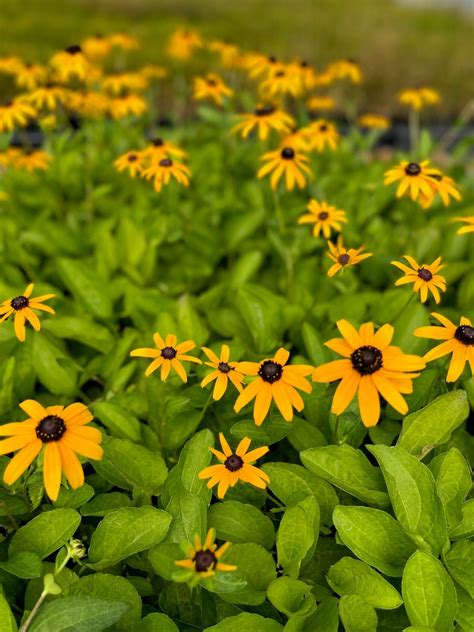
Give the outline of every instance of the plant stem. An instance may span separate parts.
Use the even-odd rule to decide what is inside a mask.
[[[411,109],[409,113],[409,126],[410,148],[411,152],[414,157],[417,154],[419,147],[420,121],[419,110]]]
[[[274,206],[275,214],[277,220],[279,231],[282,236],[285,234],[286,230],[284,214],[283,214],[280,202],[279,194],[276,190],[272,190]]]
[[[48,593],[47,591],[43,590],[34,606],[24,624],[20,627],[19,632],[26,632],[28,629],[33,619],[37,613]]]

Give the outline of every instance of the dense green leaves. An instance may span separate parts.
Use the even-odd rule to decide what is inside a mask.
[[[357,595],[344,595],[339,602],[339,613],[346,632],[376,632],[378,620],[375,609],[371,606],[361,597]]]
[[[217,537],[223,540],[227,540],[238,543],[253,542],[262,546],[267,549],[271,549],[275,542],[275,529],[269,517],[265,516],[255,507],[251,505],[229,500],[224,502],[212,505],[209,510],[208,517],[208,526],[216,529]]]
[[[279,526],[276,543],[278,563],[290,577],[298,577],[302,563],[310,557],[316,546],[319,532],[320,514],[316,499],[312,495],[287,508]]]
[[[80,523],[80,516],[77,511],[70,509],[54,509],[54,510],[40,514],[16,531],[10,543],[9,550],[9,556],[12,557],[20,552],[26,551],[37,554],[41,559],[46,557],[66,543],[76,530]]]
[[[53,630],[57,632],[66,632],[71,630],[71,624],[77,632],[99,632],[114,624],[127,611],[127,604],[117,600],[105,600],[89,597],[66,597],[46,605],[34,620],[30,629],[34,632],[49,632]]]

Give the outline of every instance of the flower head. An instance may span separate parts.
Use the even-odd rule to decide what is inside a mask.
[[[340,60],[334,62],[329,65],[327,71],[332,78],[337,80],[348,79],[355,84],[360,84],[363,78],[361,68],[354,60],[348,59]]]
[[[334,124],[322,119],[320,119],[304,128],[309,144],[310,149],[320,153],[324,151],[327,147],[333,151],[337,149],[340,139],[339,135]]]
[[[103,451],[100,445],[103,436],[98,429],[86,426],[94,417],[83,403],[75,403],[68,406],[53,406],[45,407],[33,400],[25,400],[19,405],[29,416],[28,420],[0,425],[0,436],[9,437],[0,442],[0,454],[18,451],[16,455],[11,459],[4,472],[4,482],[10,486],[23,474],[44,447],[43,479],[46,492],[51,500],[57,500],[60,487],[62,470],[73,489],[83,486],[84,476],[81,464],[76,453],[88,459],[98,460],[102,458]]]
[[[261,425],[268,413],[273,399],[285,421],[291,421],[293,417],[293,407],[299,412],[304,409],[304,403],[297,389],[310,394],[312,387],[306,377],[312,373],[312,367],[308,365],[286,365],[290,353],[281,347],[272,358],[266,359],[259,363],[255,362],[239,362],[239,369],[243,374],[256,377],[244,390],[237,399],[233,408],[237,413],[255,397],[253,416],[256,424]]]
[[[234,453],[222,433],[220,433],[219,438],[222,449],[222,451],[210,448],[211,452],[215,455],[220,462],[220,464],[208,466],[198,474],[200,479],[210,479],[207,485],[209,489],[218,484],[217,495],[219,499],[223,499],[229,487],[233,487],[237,484],[239,480],[245,483],[249,483],[260,489],[265,489],[269,481],[268,475],[251,464],[269,451],[268,446],[263,446],[248,452],[251,442],[248,437],[243,438],[238,445]]]
[[[15,333],[19,341],[24,342],[26,337],[25,322],[29,322],[36,331],[39,331],[41,327],[40,320],[33,310],[44,311],[53,314],[55,313],[53,309],[43,303],[56,295],[48,294],[32,298],[31,295],[35,284],[29,284],[22,295],[7,299],[0,304],[0,324],[13,315]]]
[[[114,165],[117,171],[120,172],[127,171],[130,176],[134,178],[141,174],[143,170],[143,160],[141,152],[133,151],[129,151],[122,155],[117,159],[115,160]]]
[[[102,89],[106,92],[114,96],[118,96],[130,92],[139,92],[145,90],[148,82],[144,76],[138,73],[126,72],[128,73],[117,73],[106,76],[102,81]]]
[[[438,92],[432,88],[420,87],[421,88],[407,89],[399,93],[399,102],[412,108],[413,109],[418,111],[427,106],[437,104],[440,100],[440,96]]]
[[[260,92],[264,97],[269,98],[279,95],[290,95],[297,98],[301,93],[302,89],[302,84],[300,75],[294,72],[292,68],[281,65],[282,66],[270,69],[269,76],[260,85]]]
[[[349,267],[357,264],[372,255],[372,253],[365,253],[361,254],[365,247],[363,246],[357,249],[349,248],[344,247],[342,237],[340,234],[335,245],[329,241],[328,242],[329,252],[327,253],[328,257],[335,263],[329,269],[327,273],[328,277],[333,277],[336,273]]]
[[[15,82],[18,87],[29,91],[33,90],[46,81],[48,71],[46,67],[36,64],[24,64],[16,71]]]
[[[24,127],[28,124],[29,120],[36,116],[37,113],[34,107],[29,103],[24,100],[15,99],[0,106],[0,133],[12,131],[16,127]]]
[[[306,180],[305,175],[311,177],[312,173],[308,165],[309,160],[303,153],[291,147],[284,147],[281,149],[265,153],[260,159],[267,162],[258,170],[257,177],[260,179],[273,172],[270,181],[272,189],[276,189],[280,178],[285,177],[286,190],[294,190],[295,184],[300,188],[306,187]]]
[[[234,93],[232,89],[225,84],[221,77],[214,73],[210,73],[203,77],[195,77],[193,88],[193,98],[198,101],[210,99],[217,105],[222,105],[225,97],[231,97]]]
[[[474,375],[474,328],[471,321],[465,317],[460,317],[460,324],[457,326],[446,317],[438,313],[432,313],[433,317],[440,322],[442,326],[431,326],[419,327],[414,332],[414,336],[436,340],[442,340],[443,342],[427,352],[424,356],[424,361],[429,362],[435,360],[451,353],[452,355],[446,379],[447,382],[454,382],[461,376],[464,370],[466,363],[469,363],[472,375]]]
[[[397,199],[405,194],[410,196],[413,201],[416,201],[422,194],[430,199],[433,195],[433,187],[436,183],[435,177],[441,176],[441,172],[437,169],[428,167],[429,162],[427,160],[419,163],[404,161],[398,165],[388,170],[385,174],[384,184],[389,185],[400,180],[396,194]]]
[[[430,180],[429,184],[432,190],[431,196],[428,196],[422,193],[420,195],[420,205],[425,209],[429,208],[433,202],[438,193],[444,205],[449,206],[452,198],[458,201],[462,199],[459,191],[456,187],[456,184],[453,179],[443,174],[439,175],[434,175],[432,180]]]
[[[61,83],[66,83],[73,79],[85,80],[90,66],[89,62],[83,52],[81,46],[77,45],[72,45],[54,54],[50,61],[51,66],[55,72],[55,78]]]
[[[185,187],[189,186],[189,180],[191,173],[188,167],[183,163],[164,156],[164,158],[144,169],[142,175],[147,180],[153,179],[154,188],[158,192],[160,192],[163,186],[169,184],[172,177]]]
[[[81,42],[81,47],[87,57],[92,60],[101,60],[107,56],[110,53],[112,46],[110,39],[99,34],[87,38]]]
[[[240,122],[231,129],[233,133],[239,132],[244,139],[248,137],[252,130],[257,130],[259,140],[266,140],[271,130],[281,133],[288,133],[294,124],[294,119],[288,114],[272,105],[259,105],[253,113],[238,115]]]
[[[346,213],[342,210],[338,210],[335,206],[331,205],[324,201],[322,202],[312,199],[307,206],[309,213],[302,215],[298,220],[299,224],[313,223],[313,233],[314,237],[319,237],[321,231],[327,240],[331,235],[331,228],[339,232],[342,230],[341,223],[347,223]]]
[[[315,368],[313,375],[313,381],[325,383],[341,380],[334,395],[331,411],[337,415],[342,414],[357,393],[360,415],[363,423],[367,428],[376,425],[380,416],[380,407],[379,392],[400,414],[406,414],[408,406],[402,395],[412,393],[412,380],[420,374],[415,372],[425,368],[425,361],[418,356],[405,354],[397,347],[390,344],[395,330],[390,324],[384,324],[375,334],[373,324],[369,322],[362,325],[358,332],[347,320],[339,320],[336,324],[343,338],[334,338],[324,344],[344,358],[327,363]]]
[[[136,38],[126,33],[114,33],[111,35],[109,35],[107,39],[111,46],[126,51],[134,50],[139,48],[139,44]]]
[[[157,164],[161,159],[169,157],[181,159],[186,157],[188,154],[174,143],[168,140],[166,140],[160,137],[156,137],[151,140],[149,145],[141,151],[142,156],[151,162],[151,164]]]
[[[333,111],[336,107],[336,101],[332,97],[326,96],[311,96],[306,102],[307,107],[310,112],[323,111]]]
[[[145,372],[145,376],[149,376],[156,370],[161,367],[161,380],[166,382],[171,368],[177,373],[183,382],[187,382],[187,375],[181,361],[187,361],[201,364],[201,360],[193,356],[186,355],[187,352],[195,348],[196,344],[191,339],[177,344],[177,336],[169,333],[164,341],[158,332],[153,335],[156,348],[139,348],[130,352],[131,357],[138,357],[153,358],[153,360]]]
[[[147,104],[143,97],[136,94],[128,94],[111,99],[108,105],[108,109],[113,119],[118,120],[132,115],[135,116],[141,116],[147,109]]]
[[[441,264],[441,257],[437,258],[432,264],[418,264],[411,256],[403,256],[411,267],[397,261],[392,261],[391,264],[395,266],[405,274],[394,283],[398,286],[409,283],[413,283],[413,292],[420,292],[421,303],[425,303],[428,297],[428,290],[432,293],[437,304],[441,301],[439,290],[446,291],[446,282],[445,278],[437,273],[445,266]]]
[[[182,61],[186,61],[190,59],[197,48],[201,48],[203,44],[201,37],[196,31],[185,28],[180,28],[173,33],[168,43],[167,53],[171,58]]]
[[[459,235],[467,233],[474,232],[474,216],[467,216],[465,217],[456,217],[451,221],[455,221],[464,223],[465,225],[461,227],[457,230],[457,234]]]
[[[363,128],[381,130],[387,130],[390,126],[390,119],[381,115],[368,113],[360,116],[357,121],[359,127]]]
[[[220,562],[220,558],[223,556],[230,546],[229,542],[225,543],[219,549],[215,543],[216,534],[215,529],[210,529],[203,544],[202,545],[200,537],[196,535],[194,541],[194,546],[189,544],[187,552],[187,559],[176,561],[176,565],[197,574],[200,578],[204,579],[211,576],[220,571],[234,571],[238,567]]]
[[[22,169],[29,172],[46,170],[49,166],[52,157],[47,153],[39,149],[37,150],[28,150],[17,154],[12,164],[15,168]]]
[[[213,393],[213,399],[217,401],[221,399],[227,389],[230,380],[240,393],[243,390],[242,383],[244,375],[238,369],[238,363],[229,361],[230,350],[228,346],[224,344],[221,348],[220,356],[219,357],[210,349],[206,347],[202,347],[202,349],[210,361],[203,363],[215,370],[211,372],[201,381],[201,388],[207,386],[210,382],[215,381]]]
[[[51,85],[47,85],[43,86],[39,86],[23,98],[24,100],[30,103],[39,110],[55,111],[59,105],[65,102],[68,97],[68,90],[63,87]]]

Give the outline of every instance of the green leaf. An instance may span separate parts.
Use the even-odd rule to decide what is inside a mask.
[[[45,320],[43,327],[44,329],[57,337],[77,341],[102,353],[110,351],[113,344],[113,336],[107,328],[90,319],[80,317],[63,316],[65,317],[56,317],[51,320]]]
[[[91,268],[85,265],[83,261],[64,258],[57,259],[57,269],[64,282],[65,286],[74,296],[79,305],[83,305],[83,312],[89,312],[94,316],[102,320],[107,320],[111,318],[113,314],[112,309],[112,301],[108,293],[108,289],[107,285],[99,280]]]
[[[70,539],[80,524],[81,518],[78,512],[73,509],[53,509],[37,516],[28,523],[17,530],[12,537],[9,548],[9,556],[12,557],[20,551],[28,551],[36,554],[43,559],[58,549]]]
[[[333,597],[329,597],[322,600],[318,606],[315,613],[310,617],[303,629],[306,632],[311,632],[315,631],[320,632],[337,632],[339,628],[339,617],[338,600]]]
[[[231,434],[239,440],[247,437],[251,439],[253,444],[270,446],[282,440],[290,433],[292,424],[277,418],[272,418],[268,421],[272,422],[258,427],[253,420],[242,420],[233,424],[230,429]]]
[[[131,499],[127,494],[119,492],[111,492],[96,495],[92,500],[81,507],[80,512],[83,516],[89,516],[102,517],[113,511],[114,511],[123,507],[129,507],[133,504]]]
[[[141,507],[127,507],[108,513],[98,525],[92,535],[89,551],[89,565],[96,570],[102,570],[111,566],[130,556],[150,548],[164,539],[171,522],[171,516],[165,511],[149,506]]]
[[[462,519],[460,523],[450,532],[450,536],[451,540],[461,539],[474,536],[474,499],[470,499],[462,505]]]
[[[438,632],[447,632],[452,630],[457,608],[457,599],[454,584],[440,561],[430,554],[419,550],[413,554],[407,563],[403,573],[402,586],[402,593],[406,610],[412,625],[419,626],[432,627]]]
[[[397,446],[402,447],[411,454],[422,457],[437,446],[447,442],[450,438],[453,431],[465,421],[469,414],[469,405],[467,399],[466,392],[462,390],[455,390],[438,397],[425,407],[406,416],[403,422],[402,430],[397,442]]]
[[[452,578],[474,599],[474,541],[470,540],[463,540],[454,543],[445,556],[445,564]]]
[[[408,350],[413,354],[421,353],[425,347],[425,343],[423,339],[414,337],[412,332],[417,328],[423,326],[430,325],[428,316],[424,306],[416,301],[406,305],[401,314],[392,321],[395,332],[392,344],[398,346],[404,351]]]
[[[377,627],[378,621],[375,609],[371,606],[358,595],[344,595],[339,602],[339,613],[346,632],[377,632]]]
[[[397,521],[387,513],[383,511],[366,507],[345,506],[339,505],[334,512],[334,524],[341,540],[353,553],[363,561],[379,570],[386,575],[394,577],[401,577],[406,562],[415,549],[415,545],[405,533]]]
[[[231,500],[214,504],[209,508],[208,517],[208,528],[214,527],[216,530],[217,537],[222,540],[226,540],[237,543],[253,542],[262,546],[267,549],[271,549],[275,542],[275,530],[272,522],[269,517],[264,515],[255,506],[235,501]]]
[[[261,286],[248,285],[239,288],[235,294],[235,306],[241,315],[248,328],[251,339],[255,346],[255,351],[260,354],[273,350],[276,346],[280,337],[280,333],[283,328],[284,324],[282,316],[281,299]]]
[[[467,592],[458,586],[456,586],[458,605],[458,609],[456,615],[456,621],[461,626],[464,631],[468,631],[474,629],[474,601]]]
[[[236,579],[242,580],[246,582],[246,587],[231,593],[221,593],[221,598],[228,602],[237,604],[258,605],[265,601],[267,588],[276,577],[275,563],[271,554],[259,545],[251,543],[232,545],[226,553],[223,561],[227,564],[232,564],[237,566],[236,570],[232,572]]]
[[[16,516],[23,516],[29,512],[29,508],[25,501],[20,497],[9,492],[5,490],[0,490],[0,517],[3,517],[11,515]]]
[[[278,562],[285,572],[292,577],[297,578],[303,561],[309,557],[316,546],[319,533],[320,512],[316,499],[311,495],[300,501],[296,504],[287,508],[282,519],[278,530],[276,543]]]
[[[34,619],[29,629],[33,632],[70,632],[72,628],[76,632],[99,632],[109,627],[117,622],[127,609],[127,604],[114,600],[105,600],[89,597],[65,597],[44,605]]]
[[[140,632],[179,632],[179,629],[172,619],[165,614],[153,612],[142,619],[139,628]]]
[[[429,465],[430,469],[435,477],[437,492],[444,506],[448,525],[449,531],[461,523],[463,516],[462,510],[463,502],[470,490],[472,485],[472,478],[469,465],[461,451],[454,447],[448,451],[434,458]]]
[[[57,500],[53,503],[56,508],[71,508],[75,509],[83,505],[94,496],[94,488],[86,483],[74,490],[61,487]]]
[[[395,588],[378,573],[365,563],[349,557],[344,557],[330,568],[327,576],[327,580],[332,589],[340,595],[358,595],[367,603],[375,608],[388,609],[394,609],[399,607],[403,602],[401,596]]]
[[[46,388],[51,393],[55,395],[66,395],[71,396],[75,395],[77,386],[77,372],[71,359],[44,335],[38,335],[34,337],[33,346],[33,365],[38,379]]]
[[[115,437],[129,439],[134,442],[141,442],[141,425],[138,419],[119,406],[108,402],[99,402],[94,404],[91,408],[94,414],[111,432]]]
[[[303,581],[284,576],[273,581],[268,587],[267,594],[269,600],[276,609],[287,616],[307,614],[315,605],[315,599],[311,592],[311,587]]]
[[[312,448],[299,454],[303,464],[312,472],[367,504],[382,508],[389,506],[389,498],[383,478],[379,469],[373,466],[361,451],[348,445],[332,445]]]
[[[286,506],[292,506],[312,494],[319,504],[321,524],[328,526],[332,526],[332,516],[334,508],[339,504],[338,496],[331,485],[303,467],[292,463],[274,462],[276,463],[265,463],[262,468],[268,475],[270,479],[269,488]]]
[[[278,622],[273,619],[267,618],[257,614],[243,612],[235,616],[227,617],[215,625],[205,628],[204,632],[279,632],[283,630],[283,628]]]
[[[8,560],[0,563],[0,568],[11,574],[23,579],[29,579],[41,576],[42,568],[41,558],[37,554],[27,551],[18,551],[18,552],[10,556]]]
[[[0,590],[0,619],[2,627],[2,632],[17,632],[17,627],[16,622],[7,600],[2,592]]]
[[[81,578],[65,588],[63,594],[67,597],[76,597],[85,598],[90,597],[107,600],[112,597],[127,606],[126,611],[122,610],[121,616],[115,623],[113,628],[114,632],[129,632],[138,628],[141,617],[141,612],[142,604],[138,593],[131,583],[123,577],[100,573],[96,573]],[[107,624],[107,628],[111,624]]]
[[[303,342],[306,350],[306,353],[312,364],[319,365],[328,361],[329,354],[327,347],[325,347],[316,329],[309,323],[305,322],[302,327],[301,332],[303,338]]]
[[[143,446],[135,444],[129,441],[105,436],[103,441],[104,455],[102,460],[91,463],[98,474],[117,487],[128,490],[132,490],[136,487],[152,495],[159,495],[167,475],[167,467],[160,454],[152,451]]]
[[[389,447],[381,445],[367,447],[375,456],[381,467],[387,486],[395,515],[403,528],[416,544],[420,548],[435,555],[439,554],[447,542],[447,524],[443,505],[437,493],[435,481],[429,468],[400,447]]]

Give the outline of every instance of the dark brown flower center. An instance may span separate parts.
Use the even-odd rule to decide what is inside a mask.
[[[277,363],[272,360],[265,360],[260,366],[258,371],[258,375],[266,382],[273,383],[281,379],[283,372],[283,368],[281,364]]]
[[[433,274],[427,269],[422,267],[418,269],[417,273],[420,278],[425,281],[429,281],[433,278]]]
[[[338,256],[338,263],[342,265],[343,266],[349,263],[350,257],[347,253],[345,253]]]
[[[285,71],[281,70],[275,73],[275,77],[284,77],[286,75]]]
[[[305,68],[309,66],[309,64],[306,60],[302,60],[300,63],[300,67]]]
[[[329,218],[329,213],[324,211],[319,213],[318,218],[323,221]]]
[[[131,162],[135,162],[138,158],[139,157],[135,154],[130,154],[128,157],[128,161]]]
[[[164,143],[163,139],[159,138],[156,138],[151,141],[154,146],[159,147],[157,146],[162,146]]]
[[[160,160],[159,165],[163,167],[170,167],[173,165],[173,161],[172,160],[168,158],[163,158],[165,159]]]
[[[269,62],[273,64],[276,63],[277,60],[275,56],[269,56],[268,59]]]
[[[209,570],[213,570],[217,565],[218,561],[214,553],[210,549],[203,550],[197,551],[193,559],[195,563],[195,567],[197,572],[205,572]]]
[[[168,347],[164,347],[161,351],[161,356],[167,360],[171,360],[175,358],[177,354],[177,350],[173,347],[167,346]]]
[[[240,456],[236,455],[232,455],[228,457],[227,458],[224,463],[225,467],[231,472],[235,472],[242,468],[244,464],[243,460]]]
[[[255,115],[258,116],[266,116],[270,115],[274,113],[275,109],[273,106],[268,105],[268,106],[259,107],[255,109]]]
[[[328,130],[328,126],[325,124],[323,124],[319,126],[319,132],[326,132]]]
[[[354,351],[351,355],[351,361],[354,368],[356,370],[362,375],[367,375],[377,372],[383,365],[383,361],[382,354],[378,348],[368,345],[364,345]]]
[[[421,168],[419,164],[413,162],[408,164],[405,168],[405,173],[410,176],[416,176],[420,174],[421,172]]]
[[[229,373],[232,369],[232,367],[226,362],[224,362],[220,361],[218,365],[218,370],[224,373]]]
[[[78,45],[71,45],[71,46],[64,48],[65,52],[70,53],[68,54],[74,55],[82,52],[82,48]]]
[[[48,415],[41,420],[36,427],[36,436],[44,443],[54,441],[58,441],[64,434],[66,430],[66,426],[63,419],[56,415]]]
[[[460,342],[465,345],[470,346],[474,345],[474,327],[466,325],[458,326],[455,332],[455,338]]]
[[[29,299],[23,295],[13,298],[10,303],[11,307],[17,311],[21,310],[25,308],[29,305]]]
[[[209,87],[213,87],[217,86],[217,81],[214,79],[207,79],[207,84]]]
[[[294,150],[293,149],[289,147],[286,147],[282,149],[281,153],[281,157],[286,160],[290,160],[294,158],[295,154]]]

